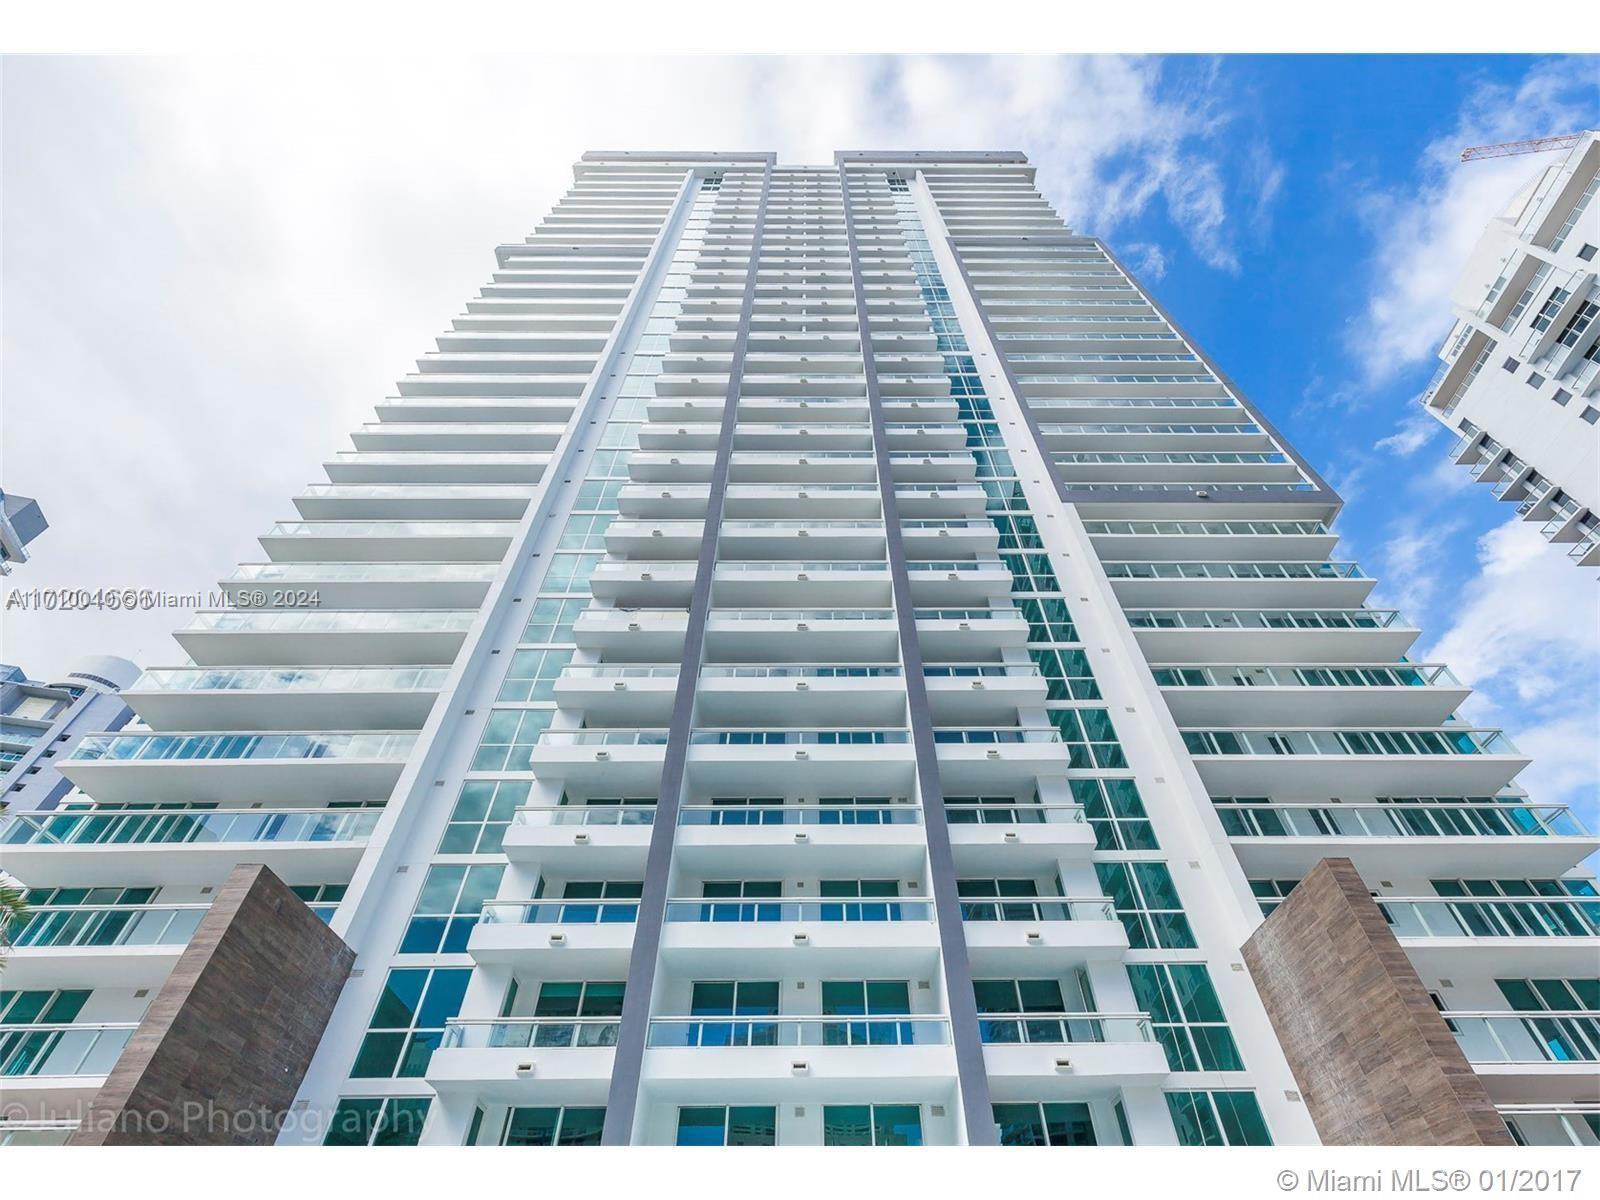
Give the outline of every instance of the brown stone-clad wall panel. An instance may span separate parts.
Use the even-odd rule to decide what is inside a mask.
[[[1242,952],[1320,1136],[1329,1145],[1511,1145],[1509,1136],[1482,1083],[1466,1059],[1352,863],[1347,859],[1326,859],[1316,865],[1246,943]]]
[[[69,1143],[76,1145],[270,1145],[302,1080],[353,963],[354,952],[274,874],[262,865],[238,865],[218,890],[213,903]]]

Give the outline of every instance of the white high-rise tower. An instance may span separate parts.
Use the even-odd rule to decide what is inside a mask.
[[[1580,139],[1564,159],[1541,170],[1485,230],[1458,281],[1453,298],[1455,322],[1439,351],[1440,366],[1421,399],[1425,409],[1458,436],[1450,453],[1457,463],[1469,466],[1475,479],[1492,484],[1496,498],[1515,503],[1518,516],[1539,524],[1544,536],[1582,566],[1600,566],[1600,295],[1600,206],[1593,203],[1600,184],[1600,134],[1590,132]]]
[[[85,1111],[130,1121],[183,1096],[183,1063],[216,1061],[209,1094],[249,1098],[262,1063],[289,1080],[280,1142],[471,1144],[1266,1144],[1326,1140],[1600,1142],[1589,1088],[1600,1047],[1600,899],[1577,865],[1600,842],[1512,784],[1526,762],[1501,734],[1452,716],[1468,693],[1443,665],[1405,659],[1418,634],[1398,613],[1364,606],[1374,581],[1334,554],[1339,499],[1099,242],[1066,229],[1017,152],[844,152],[829,167],[782,166],[766,153],[586,154],[571,190],[528,240],[500,247],[494,278],[262,545],[225,583],[237,607],[201,614],[176,636],[192,664],[153,669],[122,695],[148,728],[83,739],[61,767],[80,790],[55,813],[14,816],[0,849],[34,904],[5,966],[5,1038],[65,1030],[58,1062],[36,1049],[4,1078],[13,1139],[85,1138]],[[226,952],[229,980],[261,981],[234,1017],[203,964]],[[261,863],[328,921],[354,962],[264,873]],[[1306,1017],[1352,1032],[1308,1041]]]

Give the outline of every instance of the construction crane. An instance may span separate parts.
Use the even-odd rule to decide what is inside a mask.
[[[1582,132],[1533,139],[1470,147],[1463,150],[1460,156],[1462,162],[1504,157],[1572,148],[1586,135]]]

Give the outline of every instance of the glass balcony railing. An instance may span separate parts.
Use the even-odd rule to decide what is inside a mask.
[[[743,729],[697,730],[690,734],[691,743],[700,745],[757,746],[814,745],[821,746],[872,745],[902,744],[910,741],[909,729],[892,729],[851,728],[847,729]]]
[[[1392,664],[1353,664],[1293,666],[1272,664],[1153,666],[1152,671],[1158,686],[1170,688],[1207,687],[1425,687],[1463,687],[1460,681],[1445,665],[1396,663]]]
[[[1186,580],[1302,580],[1367,579],[1358,564],[1350,561],[1326,562],[1106,562],[1102,565],[1110,579]]]
[[[504,1018],[493,1020],[450,1019],[446,1025],[440,1049],[465,1048],[608,1048],[617,1045],[621,1022],[618,1018]]]
[[[854,678],[899,677],[904,673],[898,664],[863,664],[841,665],[786,664],[782,665],[762,666],[705,665],[701,669],[701,679],[712,678]]]
[[[172,810],[65,811],[14,814],[3,824],[0,845],[151,845],[255,843],[291,844],[347,843],[369,839],[383,811],[378,808],[351,809],[275,809],[178,811]]]
[[[1130,624],[1134,629],[1252,629],[1275,630],[1310,629],[1365,630],[1381,629],[1401,625],[1401,614],[1395,610],[1357,608],[1325,610],[1215,610],[1193,609],[1131,609],[1125,611]]]
[[[1217,801],[1214,806],[1226,832],[1233,837],[1300,837],[1329,838],[1404,837],[1501,837],[1584,836],[1587,832],[1566,806],[1484,802],[1374,803],[1343,803],[1327,805],[1264,803],[1241,804]]]
[[[883,1046],[946,1045],[951,1041],[948,1019],[906,1016],[805,1016],[660,1017],[651,1019],[647,1045],[658,1048],[797,1047],[842,1046],[846,1047]]]
[[[655,818],[655,805],[574,805],[557,806],[526,806],[516,809],[513,815],[513,824],[543,826],[652,826]]]
[[[1519,751],[1501,731],[1451,727],[1432,729],[1325,730],[1247,730],[1181,731],[1186,749],[1194,756],[1420,756],[1515,755]]]
[[[832,826],[861,825],[917,825],[920,821],[920,808],[910,803],[877,805],[824,803],[808,805],[687,805],[680,808],[679,822],[683,825],[731,827],[762,825],[792,826],[797,825]]]
[[[640,746],[665,746],[668,738],[668,729],[630,729],[542,730],[539,735],[538,744],[542,746],[576,746],[580,745],[611,746],[635,745]]]
[[[298,562],[241,564],[226,582],[450,582],[457,581],[488,582],[494,578],[500,564],[496,562]]]
[[[11,936],[13,950],[37,948],[148,946],[185,946],[210,906],[206,904],[152,904],[148,905],[44,905],[30,908]]]
[[[608,923],[633,924],[637,919],[639,904],[637,900],[574,900],[530,901],[487,901],[482,907],[479,920],[481,924],[591,924]]]
[[[1442,1014],[1469,1061],[1474,1063],[1527,1064],[1600,1062],[1600,1011],[1482,1012],[1446,1012]]]
[[[962,920],[977,922],[1051,921],[1113,921],[1117,919],[1114,903],[1108,897],[1078,898],[966,898],[961,901]]]
[[[1046,1044],[1151,1042],[1152,1038],[1150,1018],[1145,1014],[1057,1013],[1039,1012],[1035,1013],[983,1013],[979,1015],[980,1038],[986,1044]]]
[[[365,668],[343,667],[310,667],[306,668],[159,668],[146,670],[126,692],[154,691],[439,691],[448,677],[448,669],[443,667]]]
[[[733,622],[754,621],[792,621],[796,622],[833,621],[893,620],[894,610],[889,608],[865,609],[759,609],[718,608],[711,611],[710,618],[717,621]]]
[[[499,537],[510,538],[518,528],[517,521],[462,521],[442,520],[391,520],[280,522],[274,524],[265,536],[276,538],[371,538],[394,537]]]
[[[137,1027],[137,1023],[51,1023],[28,1025],[0,1024],[0,1078],[98,1076],[108,1074]]]
[[[188,626],[178,632],[200,632],[204,631],[254,633],[307,632],[349,633],[467,632],[478,615],[476,611],[442,610],[325,610],[289,609],[285,610],[213,611],[196,613]]]
[[[932,901],[916,899],[791,899],[776,897],[770,899],[726,900],[690,898],[669,900],[665,909],[667,922],[698,923],[789,923],[804,921],[856,923],[874,922],[929,922],[933,920]]]
[[[1085,530],[1092,536],[1178,536],[1182,537],[1205,536],[1327,536],[1330,532],[1325,522],[1315,521],[1086,521]]]
[[[1397,898],[1382,897],[1375,900],[1397,937],[1429,938],[1436,937],[1488,939],[1600,937],[1600,898],[1556,897],[1466,898],[1445,897]]]
[[[134,733],[85,736],[69,755],[70,761],[285,761],[323,759],[359,761],[404,762],[414,747],[418,736],[412,733],[244,734],[222,733],[171,734]]]
[[[947,803],[945,809],[947,821],[951,825],[988,824],[1008,825],[1055,824],[1082,825],[1086,820],[1083,806],[1075,804],[1016,803],[976,804]]]
[[[1053,725],[1039,728],[1005,727],[1001,728],[979,727],[966,728],[948,727],[936,727],[933,731],[934,741],[939,744],[959,744],[988,745],[1034,743],[1059,743],[1062,739],[1060,733]]]

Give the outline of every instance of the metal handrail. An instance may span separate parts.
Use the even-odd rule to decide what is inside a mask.
[[[927,922],[933,920],[932,902],[924,899],[877,898],[801,899],[774,897],[745,899],[681,898],[667,900],[665,919],[669,922],[715,923],[760,923],[810,921],[833,922]]]
[[[1283,803],[1250,804],[1218,803],[1214,807],[1229,837],[1416,837],[1503,836],[1583,836],[1587,833],[1567,806],[1514,803],[1405,804],[1356,802],[1333,804]]]
[[[864,825],[917,824],[920,820],[920,807],[911,803],[878,805],[820,804],[812,805],[685,805],[680,808],[679,824],[701,826],[801,825]]]
[[[1117,919],[1115,904],[1109,897],[1072,898],[1064,897],[1030,898],[1026,897],[962,898],[960,904],[963,921],[983,922],[1104,920],[1113,921]]]
[[[538,1017],[478,1019],[457,1017],[447,1020],[440,1049],[465,1048],[607,1048],[616,1046],[622,1022],[616,1017],[599,1018],[571,1017],[544,1018]]]

